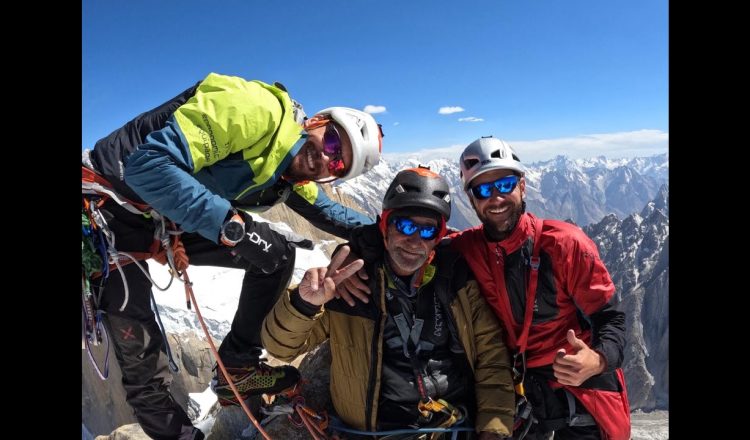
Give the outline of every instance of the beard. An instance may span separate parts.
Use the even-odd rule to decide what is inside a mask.
[[[512,208],[508,218],[498,223],[488,219],[484,214],[476,213],[483,225],[485,233],[491,241],[501,241],[508,237],[516,227],[521,216],[525,210],[525,202],[524,202]]]
[[[397,249],[388,249],[387,256],[392,268],[396,268],[398,269],[393,271],[400,275],[403,274],[410,274],[415,272],[423,266],[427,259],[428,255],[418,251],[413,254],[407,254]]]
[[[303,146],[298,153],[292,160],[290,164],[284,172],[284,176],[294,181],[302,181],[315,180],[319,178],[320,172],[310,169],[308,163],[308,149],[313,150],[316,148],[308,141]]]

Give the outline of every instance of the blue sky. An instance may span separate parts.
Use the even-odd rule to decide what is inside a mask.
[[[174,96],[213,71],[268,82],[281,81],[310,114],[325,107],[339,105],[384,111],[372,114],[385,127],[384,154],[393,155],[416,152],[457,156],[463,147],[480,136],[493,134],[510,142],[524,161],[546,160],[562,153],[574,158],[604,155],[615,158],[660,154],[668,150],[668,2],[664,0],[521,0],[447,1],[439,0],[233,1],[154,0],[102,1],[82,0],[82,147],[87,147],[133,117]]]

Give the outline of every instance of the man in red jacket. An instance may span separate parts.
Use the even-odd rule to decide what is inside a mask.
[[[518,408],[513,439],[546,440],[554,433],[555,440],[580,439],[628,440],[630,436],[630,417],[622,365],[625,340],[625,314],[615,308],[615,287],[594,243],[577,226],[557,220],[543,220],[525,211],[526,170],[509,144],[493,137],[482,137],[467,146],[460,158],[462,184],[482,225],[451,236],[452,246],[465,256],[489,305],[501,320],[506,331],[506,345],[513,351],[518,400]],[[355,255],[370,255],[383,247],[373,238],[372,225],[354,231],[350,244]],[[353,276],[339,287],[338,294],[349,302],[353,296],[366,300],[367,288]]]
[[[465,231],[453,238],[453,245],[464,254],[479,282],[481,290],[507,330],[507,343],[515,352],[516,379],[524,384],[516,389],[530,401],[533,417],[525,418],[522,430],[515,433],[514,438],[519,438],[528,427],[525,439],[544,439],[553,431],[555,439],[630,439],[629,406],[621,367],[625,342],[625,314],[615,308],[615,287],[607,270],[600,259],[597,247],[577,226],[557,220],[543,220],[525,211],[525,169],[509,144],[493,137],[482,137],[467,146],[460,158],[462,184],[482,225]],[[524,417],[522,405],[519,409],[519,417]]]

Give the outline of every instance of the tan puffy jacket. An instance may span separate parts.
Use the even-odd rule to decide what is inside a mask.
[[[327,303],[322,311],[310,318],[294,308],[290,300],[291,289],[283,295],[264,321],[261,334],[264,347],[272,356],[288,362],[329,338],[332,357],[330,372],[330,394],[337,414],[345,424],[360,430],[373,430],[377,425],[378,402],[383,353],[383,331],[387,315],[385,299],[385,277],[381,262],[367,266],[373,299],[367,304],[357,301],[354,307],[348,306],[343,300],[335,299]],[[510,436],[515,405],[509,358],[499,321],[486,303],[463,258],[444,247],[438,247],[434,262],[426,267],[420,292],[424,289],[435,289],[439,282],[446,288],[437,288],[436,292],[444,304],[448,304],[453,322],[474,374],[476,386],[477,415],[474,422],[477,432],[486,431]]]

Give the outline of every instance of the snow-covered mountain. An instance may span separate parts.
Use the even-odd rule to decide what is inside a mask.
[[[669,362],[669,235],[668,185],[663,185],[654,199],[645,206],[640,213],[633,213],[621,221],[611,214],[597,223],[582,228],[598,246],[601,257],[608,269],[616,286],[616,291],[627,317],[627,342],[624,365],[631,408],[647,410],[668,408]]]
[[[528,210],[543,217],[575,220],[596,243],[617,287],[617,292],[628,315],[627,343],[625,369],[629,389],[631,409],[667,408],[668,402],[668,207],[668,187],[667,182],[668,154],[645,158],[609,160],[602,157],[573,161],[561,156],[553,160],[528,165]],[[205,391],[213,361],[204,347],[194,346],[185,332],[202,335],[195,313],[186,309],[184,291],[179,282],[165,292],[154,292],[167,333],[183,335],[170,337],[172,348],[181,358],[181,371],[172,385],[175,395],[187,398],[187,393]],[[236,308],[243,272],[238,270],[207,267],[190,267],[190,273],[199,305],[213,337],[219,340],[227,333]],[[110,365],[114,373],[108,382],[101,382],[92,371],[85,354],[82,354],[83,409],[82,420],[94,435],[107,433],[114,427],[133,421],[132,411],[126,405],[116,365]],[[365,176],[335,186],[333,195],[336,200],[367,212],[374,217],[380,210],[382,198],[388,185],[399,170],[421,164],[416,158],[390,162],[383,160]],[[330,237],[280,205],[262,214],[271,222],[283,220],[293,231],[316,240],[316,249],[312,251],[297,250],[295,281],[299,280],[307,268],[326,265],[332,244]],[[459,167],[455,159],[435,159],[426,164],[450,181],[453,204],[451,226],[462,229],[479,223],[464,193],[460,189]],[[164,283],[166,270],[157,264],[149,263],[157,282]],[[663,425],[655,437],[633,435],[636,439],[665,438]],[[659,416],[658,423],[662,424],[666,417]],[[109,361],[114,364],[114,354]]]
[[[668,181],[668,152],[657,156],[626,159],[608,159],[602,156],[588,159],[571,160],[562,155],[551,160],[527,165],[527,207],[530,212],[548,218],[571,219],[577,224],[584,225],[597,222],[610,213],[622,218],[638,211],[655,196],[659,187]],[[416,158],[390,161],[385,157],[367,174],[343,183],[333,184],[336,188],[350,197],[366,212],[374,216],[381,211],[383,195],[396,173],[406,168],[426,165],[449,181],[453,204],[450,225],[459,229],[479,225],[478,220],[465,193],[461,191],[460,171],[457,159],[433,159],[425,163]]]

